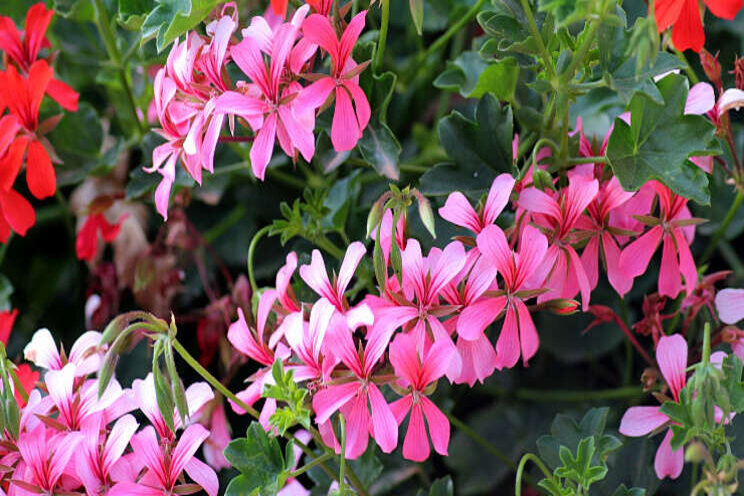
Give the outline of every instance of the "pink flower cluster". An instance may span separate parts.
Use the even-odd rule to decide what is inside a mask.
[[[346,418],[346,454],[353,459],[366,450],[370,436],[385,453],[397,448],[399,425],[408,417],[408,429],[403,442],[403,457],[420,462],[430,456],[430,443],[439,454],[447,454],[450,428],[447,418],[429,398],[441,377],[455,384],[482,382],[496,370],[515,366],[521,357],[525,367],[539,349],[539,336],[531,314],[537,310],[550,310],[558,314],[574,312],[580,304],[572,299],[580,294],[584,311],[588,309],[592,290],[597,286],[601,264],[612,287],[623,297],[632,287],[634,278],[644,272],[659,245],[663,245],[658,287],[661,294],[674,299],[683,291],[690,296],[697,287],[697,271],[689,247],[696,229],[685,200],[655,181],[636,192],[625,192],[603,164],[588,163],[569,170],[564,179],[541,191],[532,182],[532,170],[519,182],[506,173],[496,177],[484,202],[475,207],[459,191],[451,194],[439,212],[443,219],[473,232],[424,255],[417,239],[407,239],[405,217],[394,227],[392,211],[385,212],[379,231],[386,284],[376,292],[350,302],[345,293],[367,250],[361,242],[351,243],[337,274],[329,275],[320,251],[313,251],[311,263],[298,268],[301,279],[320,297],[314,302],[298,301],[290,283],[299,261],[293,252],[276,275],[276,287],[262,293],[255,321],[249,321],[244,314],[230,327],[228,338],[237,350],[262,366],[239,397],[251,406],[259,400],[275,360],[280,359],[311,392],[315,420],[327,446],[340,449],[332,418],[338,411]],[[505,230],[494,223],[510,201],[515,211],[513,224]],[[596,155],[579,122],[581,153],[587,157]],[[274,399],[264,401],[261,418],[266,428],[276,405]],[[501,321],[494,347],[486,333],[491,323]],[[393,244],[400,250],[400,270],[392,269]],[[389,404],[391,394],[400,397]]]
[[[143,495],[186,494],[202,489],[211,496],[218,494],[218,480],[214,470],[193,456],[210,435],[206,428],[197,423],[182,426],[179,415],[174,415],[175,432],[168,427],[157,406],[153,377],[150,373],[145,380],[135,380],[131,389],[124,389],[114,378],[99,398],[98,393],[98,380],[91,377],[101,366],[105,350],[98,347],[102,335],[94,330],[85,333],[73,344],[68,356],[58,350],[49,331],[43,329],[38,331],[24,350],[25,358],[46,371],[42,375],[43,379],[28,395],[27,403],[21,406],[16,436],[7,425],[3,433],[0,454],[4,468],[1,493],[10,495],[57,494],[80,492],[91,495]],[[187,388],[186,395],[191,417],[197,417],[214,397],[207,383],[196,383]],[[133,415],[138,409],[152,424],[142,428]],[[185,483],[184,472],[193,482]]]
[[[276,143],[292,160],[300,156],[309,162],[315,153],[315,117],[318,109],[322,110],[335,101],[331,135],[332,144],[337,151],[351,150],[356,144],[369,121],[371,112],[367,98],[358,83],[359,75],[368,64],[357,65],[350,55],[365,23],[366,11],[359,12],[343,29],[335,25],[325,2],[314,2],[297,9],[289,23],[274,15],[253,17],[249,26],[241,31],[241,41],[234,41],[238,17],[236,4],[225,4],[222,17],[206,26],[207,37],[191,31],[184,41],[175,41],[164,67],[157,72],[154,83],[154,112],[162,127],[156,131],[168,141],[153,150],[153,166],[146,172],[160,172],[162,179],[155,194],[155,202],[159,213],[167,219],[168,203],[176,172],[176,164],[179,159],[188,173],[197,183],[201,183],[203,169],[213,173],[215,151],[226,117],[233,135],[236,121],[251,131],[251,135],[226,137],[233,140],[253,141],[250,153],[251,166],[256,177],[263,180]],[[327,54],[331,69],[328,75],[312,73],[314,66]],[[247,78],[231,82],[227,68],[232,61]],[[311,4],[317,13],[309,15]],[[339,28],[342,32],[340,39],[336,33]]]

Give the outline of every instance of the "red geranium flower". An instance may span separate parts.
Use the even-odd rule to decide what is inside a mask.
[[[98,250],[98,235],[99,231],[103,240],[108,243],[111,242],[118,236],[122,222],[126,219],[127,215],[123,213],[115,223],[111,223],[104,217],[104,211],[113,203],[113,198],[109,197],[100,197],[93,201],[89,207],[89,214],[77,234],[76,243],[76,251],[78,259],[90,261],[94,258]]]
[[[673,25],[673,44],[680,51],[691,49],[698,52],[703,48],[705,37],[700,14],[699,0],[656,0],[654,7],[655,18],[657,23],[659,32],[662,32]],[[705,5],[715,16],[729,20],[733,19],[742,7],[742,0],[704,0]]]

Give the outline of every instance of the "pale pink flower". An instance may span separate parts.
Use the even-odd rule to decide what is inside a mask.
[[[84,376],[98,371],[103,357],[106,351],[106,347],[98,348],[102,335],[96,331],[88,331],[82,334],[73,344],[67,357],[67,362],[63,361],[56,344],[49,330],[44,328],[38,330],[24,349],[24,358],[39,367],[49,370],[61,370],[68,362],[76,365],[75,372],[76,376]]]
[[[186,428],[175,446],[170,453],[166,454],[160,445],[152,426],[148,426],[131,438],[131,444],[135,455],[141,458],[147,468],[146,473],[136,482],[120,482],[108,491],[108,496],[129,496],[133,495],[160,496],[164,494],[178,494],[180,487],[179,478],[184,471],[210,496],[216,496],[218,492],[218,481],[217,476],[211,468],[193,456],[199,447],[209,436],[209,432],[199,424],[193,424]]]
[[[672,394],[673,401],[679,402],[679,393],[686,383],[687,354],[688,350],[686,340],[679,333],[671,336],[663,336],[659,341],[656,352],[657,362],[664,378]],[[661,412],[659,407],[651,406],[630,407],[623,416],[619,430],[624,435],[631,437],[637,437],[644,436],[662,427],[669,422],[669,418]],[[681,474],[684,463],[684,449],[672,450],[671,445],[672,431],[669,427],[657,451],[654,464],[657,477],[661,479],[668,477],[675,479]]]
[[[485,203],[477,213],[464,195],[458,191],[451,193],[448,197],[444,206],[439,209],[440,216],[451,223],[468,229],[477,234],[481,232],[484,227],[493,224],[508,202],[510,195],[515,183],[514,177],[505,173],[500,175],[493,181]]]
[[[319,14],[313,14],[306,19],[302,29],[306,39],[324,49],[331,57],[331,74],[316,81],[304,89],[298,98],[297,106],[301,113],[321,107],[335,90],[335,109],[331,131],[331,141],[336,151],[352,150],[362,135],[371,117],[371,110],[366,96],[358,83],[358,67],[351,57],[352,51],[365,24],[366,11],[361,11],[351,20],[339,40],[329,18]]]
[[[390,345],[390,361],[403,386],[409,388],[410,393],[390,405],[399,426],[410,411],[408,428],[403,445],[403,456],[410,460],[420,462],[428,458],[430,451],[425,421],[428,426],[429,435],[436,452],[443,456],[447,456],[450,433],[450,426],[446,417],[433,402],[426,397],[425,390],[445,374],[449,360],[455,352],[445,343],[441,341],[434,343],[424,355],[420,356],[415,340],[409,335],[399,334]]]
[[[299,271],[302,278],[317,294],[326,299],[341,313],[345,313],[348,308],[348,303],[345,298],[344,294],[362,258],[367,250],[361,242],[353,242],[348,247],[338,275],[333,274],[333,283],[329,280],[323,257],[319,250],[313,250],[311,264],[301,266]]]
[[[726,288],[717,293],[715,299],[716,308],[718,315],[722,322],[733,325],[744,318],[744,289],[738,289]]]
[[[321,379],[323,381],[330,377],[330,373],[337,362],[333,360],[333,356],[321,353],[325,335],[328,330],[335,311],[334,307],[326,298],[321,298],[312,306],[309,322],[304,321],[302,311],[291,314],[285,318],[282,324],[285,329],[283,333],[290,347],[301,363],[287,367],[294,371],[294,380],[300,381]]]

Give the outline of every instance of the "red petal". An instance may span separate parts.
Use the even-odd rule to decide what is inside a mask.
[[[0,160],[0,188],[7,190],[11,188],[20,170],[28,141],[27,137],[19,137],[12,143],[7,152]]]
[[[659,32],[661,32],[665,30],[676,22],[680,15],[680,13],[684,4],[687,0],[657,0],[654,5],[654,12]]]
[[[46,150],[38,140],[34,140],[29,144],[26,171],[26,177],[29,189],[33,195],[38,199],[45,198],[54,194],[56,190],[56,179],[55,172],[48,154]]]
[[[73,90],[70,86],[58,79],[52,79],[49,83],[46,90],[48,95],[58,103],[62,107],[67,110],[74,112],[78,110],[78,104],[79,94]]]
[[[98,245],[98,237],[97,236],[101,218],[101,214],[93,214],[88,217],[79,231],[78,231],[76,239],[76,252],[78,259],[90,261],[95,257]]]
[[[0,191],[0,208],[2,208],[2,212],[5,219],[11,228],[20,235],[24,236],[27,231],[35,222],[35,213],[29,202],[22,196],[13,189],[5,191]]]
[[[726,19],[731,20],[735,18],[737,14],[742,8],[743,4],[743,0],[705,0],[706,5],[715,16]]]
[[[698,53],[702,48],[705,41],[705,35],[702,24],[697,0],[685,0],[682,10],[673,28],[673,43],[678,50],[683,51],[690,49]]]

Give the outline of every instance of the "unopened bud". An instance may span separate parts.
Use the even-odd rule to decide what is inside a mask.
[[[737,342],[740,338],[739,337],[741,331],[735,326],[727,326],[722,329],[721,333],[721,337],[724,342],[730,344]]]
[[[367,220],[367,238],[374,231],[379,224],[382,218],[383,212],[383,203],[378,200],[378,201],[374,203],[369,213]]]
[[[545,303],[545,308],[555,314],[560,315],[569,315],[574,313],[578,311],[579,306],[579,302],[575,300],[571,299],[554,299]]]
[[[717,85],[721,80],[721,66],[718,60],[718,53],[714,56],[706,50],[702,49],[699,54],[700,62],[703,69],[708,79]]]
[[[734,65],[735,85],[740,90],[744,90],[744,57],[740,57],[735,60]]]
[[[543,191],[547,189],[554,190],[553,179],[551,175],[547,171],[537,168],[533,169],[533,185],[538,189]]]
[[[643,372],[641,378],[641,382],[643,387],[644,393],[654,388],[658,380],[658,373],[656,369],[650,368],[646,368]]]
[[[434,214],[430,202],[415,188],[413,192],[417,200],[419,216],[422,222],[432,237],[436,239],[435,222]]]
[[[707,451],[705,447],[699,442],[691,442],[687,447],[685,451],[684,458],[686,462],[696,463],[700,463],[705,461]]]

